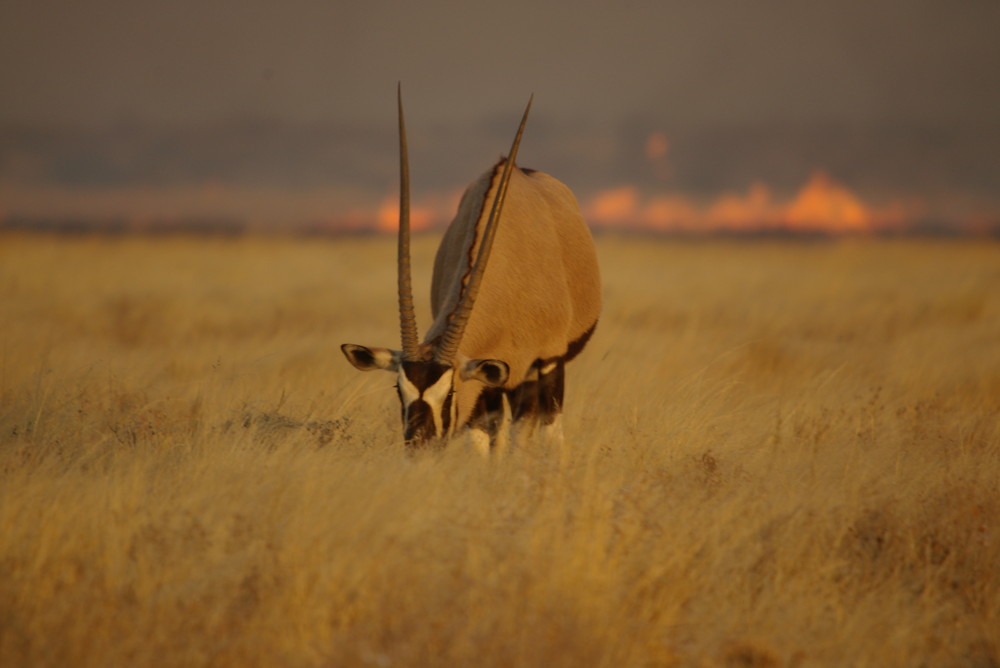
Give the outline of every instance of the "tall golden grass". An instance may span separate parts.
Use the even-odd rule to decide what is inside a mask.
[[[607,305],[592,344],[569,368],[564,447],[529,443],[486,461],[456,445],[441,453],[405,457],[389,374],[357,374],[339,354],[339,343],[396,344],[393,241],[66,239],[6,236],[0,247],[0,666],[999,666],[1000,650],[1000,247],[994,244],[897,242],[751,243],[600,240]],[[427,286],[435,241],[423,238],[415,248],[416,284]]]

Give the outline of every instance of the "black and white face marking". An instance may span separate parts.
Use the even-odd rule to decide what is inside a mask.
[[[502,388],[509,376],[509,366],[505,362],[495,359],[464,359],[457,368],[434,361],[403,361],[402,351],[344,343],[341,348],[345,356],[352,365],[362,371],[385,370],[397,373],[396,389],[400,399],[404,436],[409,446],[418,446],[432,440],[447,438],[458,428],[458,408],[455,392],[456,375],[463,381],[477,381],[489,388]]]
[[[443,365],[433,362],[401,362],[397,379],[397,390],[400,398],[405,439],[408,445],[418,446],[428,441],[446,437],[451,433],[454,424],[456,407],[454,399],[454,370],[451,366]]]

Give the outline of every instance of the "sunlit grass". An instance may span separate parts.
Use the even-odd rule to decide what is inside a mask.
[[[895,242],[798,244],[658,243],[608,239],[599,241],[607,304],[589,349],[569,366],[564,448],[529,443],[489,462],[461,448],[414,458],[404,456],[390,376],[358,373],[340,356],[339,343],[397,344],[392,240],[165,240],[0,238],[0,665],[194,665],[881,666],[1000,665],[1000,246]],[[428,286],[435,240],[422,238],[415,249],[416,284]],[[423,289],[417,315],[429,322]]]

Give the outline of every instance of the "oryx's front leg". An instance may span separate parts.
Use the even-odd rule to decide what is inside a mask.
[[[539,432],[545,440],[562,441],[562,432],[561,417],[564,393],[565,363],[560,359],[546,361],[536,361],[524,382],[511,393],[512,410],[518,436],[527,436]]]
[[[506,392],[500,387],[487,387],[482,392],[477,400],[469,426],[469,445],[482,455],[487,456],[494,450],[506,448],[509,442],[509,437],[511,421],[511,406]]]

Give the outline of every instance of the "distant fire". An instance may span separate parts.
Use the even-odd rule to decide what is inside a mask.
[[[846,188],[834,182],[824,172],[816,172],[785,209],[783,220],[790,229],[818,229],[840,232],[860,232],[871,231],[875,215],[855,195]]]
[[[451,219],[457,209],[461,195],[460,191],[446,194],[427,196],[411,201],[410,214],[411,229],[416,232],[424,231]],[[380,232],[394,232],[398,229],[399,209],[399,200],[397,195],[383,199],[377,211],[375,219],[375,229]]]
[[[852,235],[940,231],[947,233],[988,236],[1000,234],[1000,215],[995,207],[952,201],[928,205],[916,199],[873,203],[820,170],[811,175],[797,191],[783,196],[761,181],[744,190],[701,197],[669,190],[669,177],[655,190],[643,190],[634,185],[624,184],[590,193],[577,190],[584,218],[596,230],[628,230],[687,235],[778,233]],[[140,187],[76,188],[53,186],[26,187],[0,183],[0,227],[43,228],[64,225],[76,229],[165,230],[178,227],[185,229],[259,229],[302,230],[318,233],[394,233],[398,224],[398,195],[379,196],[369,191],[332,188],[303,189],[240,187],[215,181],[186,187],[164,188]],[[411,225],[417,232],[443,228],[455,215],[462,191],[451,190],[416,194],[411,207]],[[653,169],[668,170],[669,141],[656,133],[647,140],[645,155]]]
[[[636,187],[625,185],[601,191],[583,201],[583,215],[595,228],[640,229],[662,232],[687,233],[778,231],[854,234],[900,228],[912,212],[900,204],[878,208],[866,204],[846,187],[836,182],[823,172],[817,171],[792,198],[784,201],[776,198],[764,183],[755,183],[744,193],[725,193],[706,202],[698,202],[685,194],[659,194],[643,197]],[[411,206],[411,226],[416,231],[424,231],[444,224],[453,217],[460,195],[454,193],[447,195],[431,195],[415,200]],[[396,196],[383,198],[374,217],[374,228],[380,232],[393,232],[397,229],[399,205]],[[665,157],[666,145],[661,148],[651,139],[650,157]]]
[[[622,186],[601,191],[584,202],[584,214],[597,228],[646,229],[654,231],[688,233],[776,231],[852,234],[899,229],[918,212],[915,207],[897,202],[883,207],[868,205],[846,187],[836,182],[822,171],[817,171],[794,196],[786,200],[777,199],[765,183],[755,183],[744,193],[725,193],[708,201],[700,202],[684,194],[665,194],[642,197],[636,187]]]

